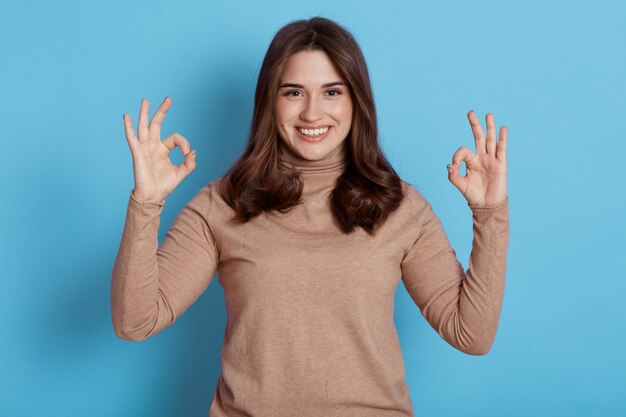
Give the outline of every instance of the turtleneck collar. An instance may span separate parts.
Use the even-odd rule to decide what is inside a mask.
[[[285,171],[289,171],[294,169],[300,172],[302,176],[316,175],[323,174],[328,174],[337,177],[342,174],[347,164],[345,157],[345,150],[344,146],[340,146],[337,151],[320,160],[312,161],[301,157],[293,152],[286,146],[279,142],[278,151],[278,168]]]

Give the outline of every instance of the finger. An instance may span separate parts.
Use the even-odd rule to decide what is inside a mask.
[[[141,104],[138,125],[138,137],[140,142],[150,139],[149,138],[148,120],[149,116],[149,103],[147,99],[142,99]]]
[[[447,167],[448,169],[448,178],[453,185],[460,191],[464,193],[467,186],[468,178],[461,175],[460,172],[460,165],[449,164]]]
[[[467,164],[477,156],[471,150],[466,147],[460,147],[454,154],[452,159],[453,163],[454,169],[458,170],[461,166],[461,161],[465,161],[466,165],[466,171],[469,171]]]
[[[468,113],[468,117],[475,140],[476,148],[476,152],[480,154],[486,152],[485,142],[486,142],[484,134],[482,128],[478,119],[474,111],[472,110]]]
[[[133,149],[137,142],[138,141],[133,128],[132,123],[131,116],[129,115],[124,114],[123,116],[125,131],[125,135],[130,148]]]
[[[187,154],[183,163],[176,167],[177,175],[181,180],[181,181],[195,169],[196,165],[196,151],[192,151]]]
[[[496,148],[496,128],[494,115],[491,113],[486,114],[487,133],[486,146],[487,153],[495,156]]]
[[[154,139],[160,140],[160,132],[162,123],[166,114],[170,107],[172,102],[170,98],[167,96],[157,110],[149,126],[150,137]]]
[[[186,156],[190,152],[190,144],[188,140],[184,137],[177,133],[173,133],[175,134],[170,135],[163,140],[162,142],[171,152],[176,146],[180,146],[182,154]]]
[[[506,158],[508,139],[508,130],[506,126],[502,126],[500,129],[500,136],[498,145],[497,149],[496,158],[505,162],[506,162]]]

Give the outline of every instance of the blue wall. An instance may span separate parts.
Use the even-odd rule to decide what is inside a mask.
[[[466,113],[474,108],[483,122],[488,111],[509,128],[508,156],[511,235],[506,292],[498,336],[489,355],[473,358],[450,347],[432,330],[400,284],[396,297],[396,319],[407,370],[407,378],[417,416],[623,416],[626,411],[626,307],[624,174],[626,95],[626,7],[623,1],[439,1],[407,1],[366,5],[361,1],[276,1],[254,2],[162,1],[3,1],[0,19],[0,177],[2,193],[0,224],[0,416],[205,416],[218,379],[221,347],[226,317],[222,289],[217,280],[175,324],[147,341],[136,343],[116,339],[110,322],[110,275],[122,231],[128,197],[133,185],[132,159],[123,132],[122,113],[130,113],[136,123],[141,97],[149,98],[154,108],[168,94],[174,101],[163,128],[164,136],[177,131],[187,137],[198,151],[197,168],[168,199],[161,222],[161,239],[181,207],[209,180],[221,176],[242,149],[250,120],[255,81],[265,50],[277,29],[291,20],[321,15],[337,20],[352,31],[362,47],[371,70],[384,150],[403,178],[419,186],[440,217],[461,262],[467,267],[472,235],[470,211],[460,193],[447,179],[446,165],[460,145],[475,149]],[[172,160],[182,162],[178,149]]]

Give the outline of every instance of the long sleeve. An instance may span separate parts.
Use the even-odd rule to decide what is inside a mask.
[[[118,253],[113,267],[111,285],[111,310],[113,325],[116,335],[122,339],[138,341],[146,339],[170,325],[198,298],[211,282],[217,270],[219,254],[208,220],[212,198],[208,184],[198,192],[178,214],[159,247],[158,240],[159,223],[165,200],[143,202],[137,201],[132,190],[128,202],[126,220]]]
[[[468,205],[472,212],[474,238],[467,273],[463,268],[450,244],[440,221],[424,197],[416,193],[419,205],[417,219],[421,224],[417,238],[402,260],[401,268],[404,285],[426,319],[445,341],[467,354],[484,355],[490,350],[496,335],[504,294],[509,232],[508,195],[502,202],[489,206]]]

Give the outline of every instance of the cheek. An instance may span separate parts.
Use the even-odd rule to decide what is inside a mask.
[[[278,100],[275,108],[276,118],[279,122],[286,122],[295,117],[293,116],[298,114],[298,110],[297,106],[292,103],[287,102],[284,100]]]
[[[278,125],[280,122],[283,118],[283,111],[281,106],[277,103],[274,109],[274,117]]]
[[[352,111],[353,111],[351,102],[343,102],[337,103],[332,107],[332,112],[345,123],[347,120],[348,124],[352,118]]]

